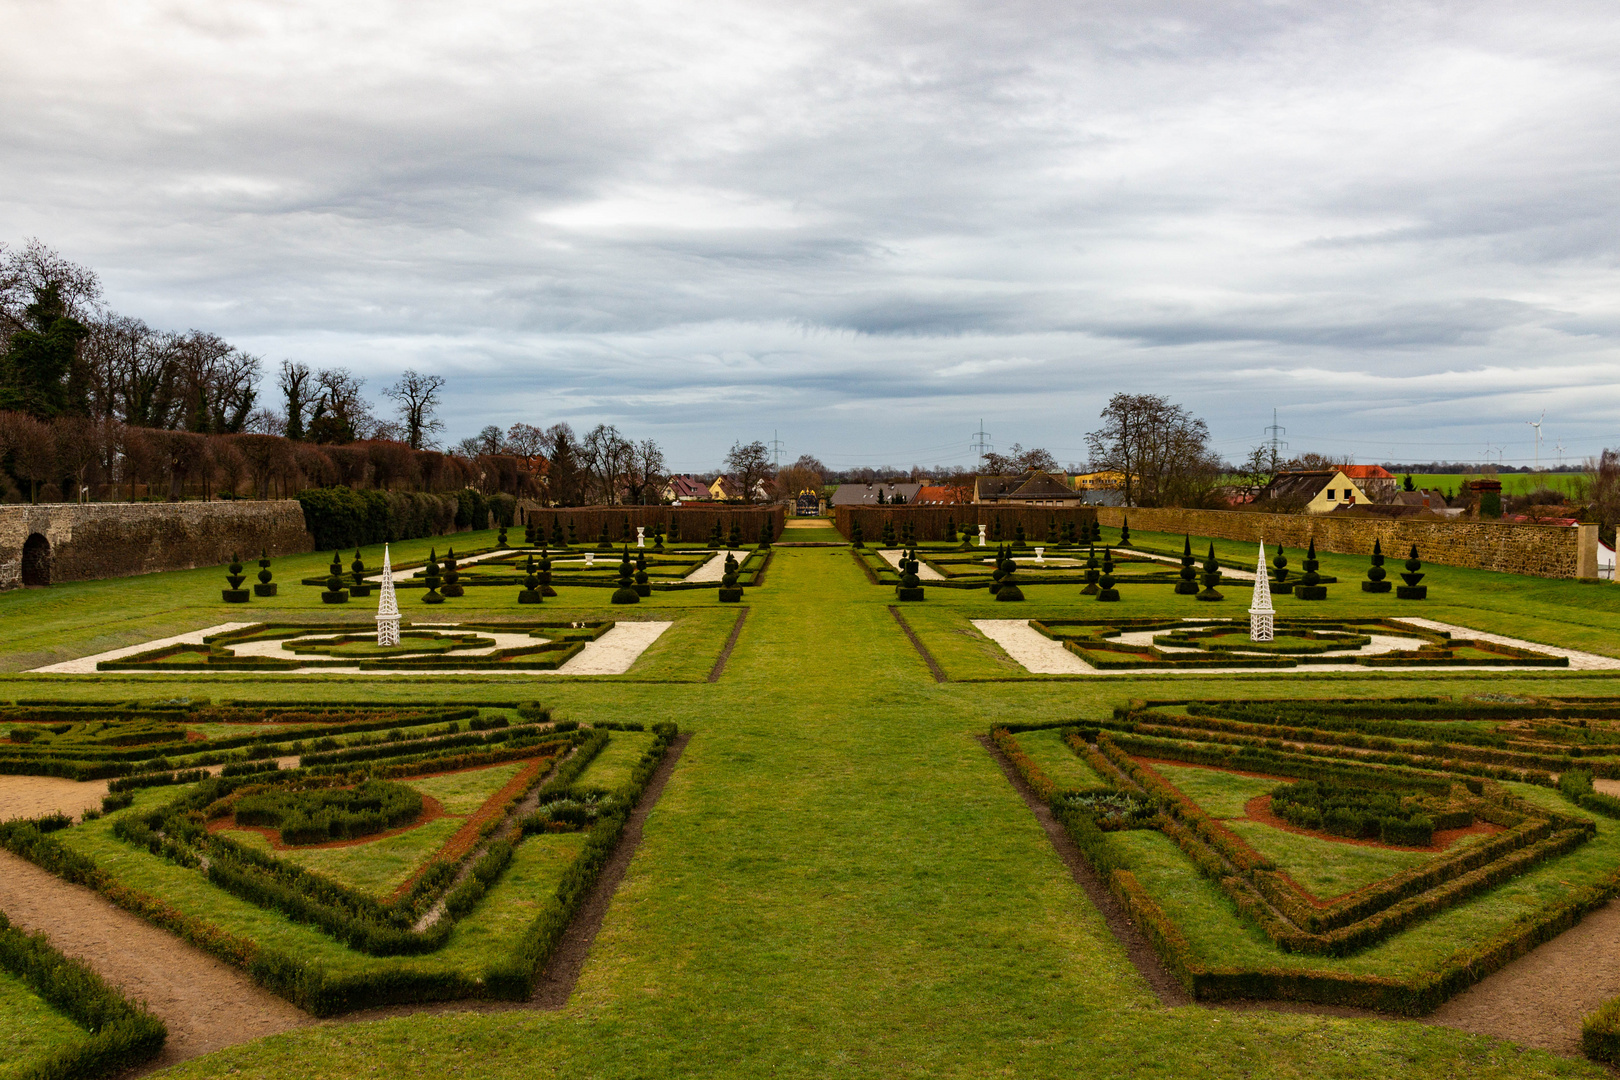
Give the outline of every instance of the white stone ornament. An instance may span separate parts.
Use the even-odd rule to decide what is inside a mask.
[[[1274,637],[1274,612],[1269,585],[1264,543],[1262,538],[1259,547],[1255,580],[1250,609],[1250,640],[1256,642],[1271,642]]]
[[[401,618],[396,599],[388,545],[385,545],[379,604],[376,618],[377,626],[377,643],[379,647],[397,647],[400,642],[400,626]]]
[[[585,565],[588,569],[594,565],[595,552],[585,552]]]
[[[985,547],[987,543],[987,525],[982,523],[979,526],[978,546]]]
[[[644,539],[645,527],[638,526],[636,529],[636,545],[639,549],[645,547]]]
[[[1035,561],[1038,563],[1044,563],[1044,547],[1036,547],[1035,549],[1036,556]]]

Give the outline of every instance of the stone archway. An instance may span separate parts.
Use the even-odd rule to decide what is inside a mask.
[[[21,563],[21,582],[24,587],[43,587],[51,584],[51,551],[49,543],[43,535],[36,533],[29,536],[24,544]]]

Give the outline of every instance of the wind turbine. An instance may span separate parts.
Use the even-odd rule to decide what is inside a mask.
[[[1560,438],[1560,440],[1556,443],[1555,449],[1559,456],[1559,466],[1562,467],[1565,461],[1565,453],[1566,449]]]
[[[1541,441],[1541,430],[1545,417],[1545,410],[1543,410],[1538,420],[1533,422],[1526,422],[1535,429],[1536,444],[1535,459],[1535,467],[1538,474],[1540,470],[1539,461],[1539,449]]]

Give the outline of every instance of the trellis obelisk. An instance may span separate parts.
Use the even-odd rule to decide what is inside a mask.
[[[1269,585],[1263,538],[1259,547],[1255,580],[1250,609],[1250,639],[1256,642],[1268,642],[1274,639],[1274,614]]]
[[[400,641],[400,624],[401,618],[396,599],[388,546],[385,544],[379,605],[376,618],[377,626],[377,643],[379,647],[389,647],[398,646]]]

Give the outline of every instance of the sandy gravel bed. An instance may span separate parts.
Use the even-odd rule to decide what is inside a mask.
[[[919,559],[918,578],[922,581],[936,581],[945,580],[944,576]],[[902,551],[893,549],[879,551],[882,558],[898,571]]]
[[[32,932],[45,932],[60,951],[82,960],[131,997],[141,1000],[168,1025],[169,1036],[158,1065],[170,1064],[252,1039],[311,1024],[315,1021],[299,1009],[256,985],[248,976],[117,907],[88,889],[70,884],[5,851],[0,851],[0,906],[15,923]]]
[[[689,582],[716,582],[721,581],[724,575],[724,565],[727,552],[720,552],[682,579]],[[741,551],[729,552],[734,556],[739,564],[744,561],[748,553]]]
[[[91,656],[34,669],[31,673],[66,674],[95,674],[97,663],[106,660],[118,660],[154,649],[180,644],[201,644],[206,637],[254,625],[252,622],[229,622],[175,636],[96,654]]]
[[[1012,619],[972,619],[972,625],[998,644],[1013,659],[1035,674],[1101,674],[1096,670],[1060,643],[1046,637],[1029,626],[1028,620]]]
[[[0,821],[15,818],[32,818],[59,812],[77,818],[82,811],[89,808],[99,808],[108,788],[106,780],[84,782],[54,777],[13,775],[0,776]]]

